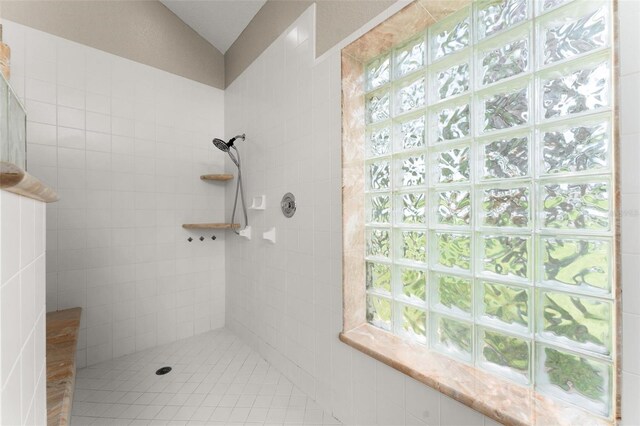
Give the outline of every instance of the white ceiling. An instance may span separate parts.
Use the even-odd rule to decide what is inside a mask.
[[[267,0],[159,0],[189,26],[224,54]]]

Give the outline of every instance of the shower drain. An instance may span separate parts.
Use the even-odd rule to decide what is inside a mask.
[[[156,375],[164,375],[168,373],[172,370],[172,368],[168,366],[166,366],[161,368],[156,371]]]

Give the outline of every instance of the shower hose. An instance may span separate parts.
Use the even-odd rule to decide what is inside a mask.
[[[231,219],[231,223],[233,224],[237,208],[238,196],[240,194],[241,201],[245,224],[245,227],[248,226],[248,220],[247,211],[244,194],[242,180],[241,165],[240,156],[239,152],[235,146],[231,146],[232,149],[235,150],[236,154],[234,157],[233,153],[229,150],[228,152],[229,156],[236,166],[238,170],[238,177],[236,187],[235,196]],[[234,232],[239,235],[239,231],[234,229]]]

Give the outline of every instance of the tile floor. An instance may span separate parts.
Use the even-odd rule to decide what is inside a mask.
[[[241,425],[317,425],[340,424],[337,420],[327,413],[230,331],[221,329],[159,347],[126,356],[79,370],[77,374],[71,422],[73,426],[90,424],[131,425],[193,425],[208,424]],[[171,366],[173,371],[163,376],[156,375],[155,371],[162,366]]]

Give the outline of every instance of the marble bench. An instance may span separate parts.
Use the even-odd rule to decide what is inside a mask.
[[[81,308],[73,308],[64,310],[46,313],[46,362],[47,384],[47,422],[48,426],[68,425],[70,420],[76,370],[76,349],[80,326]]]

